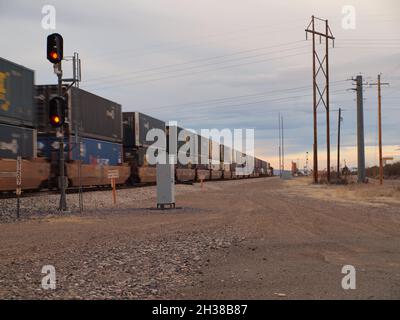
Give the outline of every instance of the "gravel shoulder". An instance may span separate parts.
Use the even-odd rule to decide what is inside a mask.
[[[110,191],[85,194],[86,210],[82,216],[75,212],[64,216],[58,214],[40,213],[42,205],[32,202],[23,205],[28,209],[37,205],[36,212],[24,221],[0,224],[0,298],[15,299],[156,299],[160,298],[275,299],[377,298],[400,299],[400,208],[391,201],[378,206],[372,201],[337,201],[336,196],[322,197],[320,193],[327,192],[324,186],[313,186],[303,179],[284,181],[274,178],[205,183],[202,189],[199,184],[177,186],[177,209],[163,212],[155,210],[155,187],[149,187],[118,191],[118,207],[112,207]],[[343,290],[341,267],[346,264],[354,265],[357,271],[357,290]],[[57,290],[43,290],[40,285],[42,277],[41,270],[44,265],[52,265],[56,268]],[[45,203],[55,206],[56,197]]]

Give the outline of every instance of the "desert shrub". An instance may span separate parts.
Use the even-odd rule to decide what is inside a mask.
[[[396,176],[400,176],[400,162],[398,162],[391,164],[387,164],[384,168],[384,175],[388,177]]]

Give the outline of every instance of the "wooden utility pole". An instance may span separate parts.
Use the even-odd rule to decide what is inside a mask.
[[[282,153],[282,174],[284,174],[285,168],[284,147],[284,131],[283,116],[281,116],[281,131],[282,147],[281,151]]]
[[[381,74],[379,74],[378,77],[378,82],[369,85],[377,85],[378,89],[378,128],[379,158],[379,167],[380,183],[382,186],[383,182],[383,162],[382,141],[382,124],[381,95],[381,86],[384,85],[389,85],[389,83],[381,83]]]
[[[326,86],[325,88],[326,92],[326,96],[325,100],[326,104],[326,131],[327,151],[327,180],[329,184],[331,176],[330,153],[330,96],[329,73],[329,43],[328,38],[326,38],[325,45],[326,45],[325,64],[325,68]],[[329,23],[328,25],[328,20],[325,20],[325,33],[326,37],[328,37],[330,32]]]
[[[383,164],[382,145],[382,126],[381,107],[381,76],[379,73],[378,78],[378,125],[379,139],[378,137],[379,143],[379,155],[380,175],[380,183],[382,186],[383,182]]]
[[[313,124],[314,132],[313,155],[313,169],[314,183],[318,183],[318,155],[317,132],[317,109],[320,103],[324,105],[326,113],[326,125],[327,157],[327,180],[330,181],[330,115],[329,67],[329,40],[332,40],[334,46],[334,37],[329,26],[328,21],[312,16],[312,19],[306,30],[306,38],[308,33],[312,34],[313,76]],[[316,49],[316,39],[317,35],[320,39],[325,37],[325,56],[320,56]],[[324,22],[325,26],[324,31],[320,32],[316,30],[315,23],[317,21]],[[318,83],[317,79],[321,71],[325,80],[323,89]]]
[[[279,136],[279,174],[281,178],[282,176],[282,152],[281,148],[282,144],[281,135],[281,116],[279,112],[278,122]]]
[[[341,108],[339,108],[338,117],[338,137],[337,154],[337,178],[339,181],[340,177],[340,141],[341,123],[342,119],[341,114]]]
[[[316,68],[316,53],[315,36],[316,38],[315,31],[315,20],[313,15],[312,18],[312,30],[313,42],[312,46],[313,54],[313,127],[314,131],[313,154],[313,171],[314,183],[318,183],[318,148],[317,119],[317,98],[316,93],[317,95]]]

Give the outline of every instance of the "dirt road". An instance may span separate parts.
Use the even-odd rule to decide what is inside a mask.
[[[313,186],[305,179],[282,181],[276,178],[207,183],[202,190],[198,184],[176,198],[179,209],[163,212],[154,210],[154,199],[140,201],[140,207],[110,210],[105,208],[86,213],[82,216],[50,217],[0,225],[0,298],[71,298],[86,299],[113,298],[132,299],[139,298],[294,299],[303,298],[307,299],[400,298],[400,191],[397,186],[377,193],[370,193],[371,187],[341,187]],[[41,287],[42,269],[46,265],[54,266],[56,273],[56,290],[45,290]],[[343,265],[353,265],[356,271],[356,290],[344,290],[341,285],[344,276],[341,272]]]

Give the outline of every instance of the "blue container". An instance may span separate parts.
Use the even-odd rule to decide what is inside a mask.
[[[33,91],[34,79],[34,71],[31,70],[7,60],[0,58],[0,122],[6,124],[20,126],[24,126],[35,127],[36,119],[36,110],[34,106],[34,95]]]
[[[80,156],[84,164],[103,165],[115,165],[122,164],[122,151],[123,149],[122,144],[118,144],[106,141],[87,138],[81,138],[81,149],[76,142],[75,136],[70,138],[71,139],[65,138],[65,158],[68,161],[79,160]],[[59,143],[57,137],[42,136],[38,136],[38,144],[37,142],[38,155],[50,159],[58,160],[59,154]]]
[[[36,157],[36,150],[35,146],[36,138],[36,130],[28,128],[20,127],[16,126],[6,125],[0,123],[0,158],[9,159],[16,159],[18,155],[25,159],[31,159]]]

